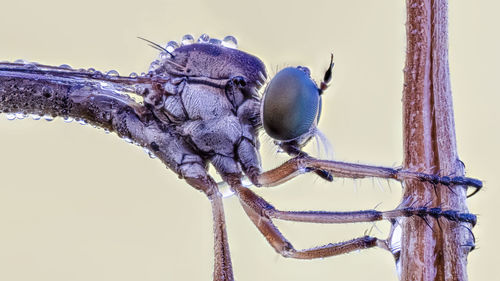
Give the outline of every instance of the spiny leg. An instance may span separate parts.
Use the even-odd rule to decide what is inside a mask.
[[[408,207],[386,211],[368,210],[344,212],[318,211],[286,211],[278,210],[264,199],[247,188],[238,188],[243,197],[247,205],[259,210],[259,212],[270,218],[272,218],[289,221],[316,223],[346,223],[369,222],[397,219],[398,218],[415,216],[423,218],[429,216],[437,219],[443,217],[448,220],[458,222],[465,222],[475,225],[477,218],[475,214],[465,213],[453,210],[444,210],[438,207]]]
[[[473,227],[476,222],[476,215],[450,210],[443,210],[440,208],[416,207],[411,207],[382,212],[382,211],[371,210],[347,212],[305,211],[284,211],[278,210],[264,199],[249,189],[241,186],[239,179],[234,177],[228,180],[228,181],[238,197],[246,213],[271,245],[277,252],[285,257],[290,257],[300,259],[310,259],[333,256],[348,253],[352,251],[378,246],[387,250],[390,250],[388,242],[374,237],[364,236],[348,241],[302,250],[296,250],[288,240],[282,235],[277,227],[272,223],[272,218],[291,221],[315,223],[343,223],[370,222],[384,220],[391,220],[403,217],[417,216],[426,221],[428,216],[438,219],[443,217],[451,221],[471,223]]]
[[[453,210],[444,210],[437,207],[433,208],[425,207],[409,207],[387,211],[367,210],[347,212],[312,211],[285,211],[277,210],[273,207],[265,210],[266,215],[273,218],[290,221],[316,223],[345,223],[368,222],[372,222],[384,220],[390,220],[405,217],[417,216],[425,220],[427,216],[429,216],[437,219],[443,217],[451,221],[470,223],[473,227],[476,223],[477,219],[476,215],[468,213],[463,213]]]
[[[222,197],[217,188],[217,184],[210,176],[206,175],[195,178],[184,178],[188,183],[197,189],[204,192],[210,200],[212,208],[214,233],[214,274],[213,281],[232,281],[234,280],[230,255],[223,207]]]
[[[253,173],[249,174],[250,179],[256,186],[274,186],[287,181],[302,173],[319,170],[326,171],[337,177],[350,178],[358,178],[373,177],[391,179],[395,179],[399,181],[408,180],[417,180],[429,182],[433,184],[442,184],[447,186],[454,185],[463,185],[473,187],[477,189],[470,196],[476,193],[482,186],[482,182],[476,179],[458,176],[454,177],[440,176],[394,168],[367,165],[317,159],[310,157],[298,156],[289,160],[280,166],[276,168],[261,174]]]
[[[249,217],[276,252],[285,257],[300,259],[311,259],[327,257],[344,254],[354,251],[373,247],[377,246],[389,250],[386,241],[373,237],[365,236],[342,242],[333,244],[329,244],[313,248],[301,250],[296,250],[290,242],[283,236],[279,230],[273,223],[267,212],[273,213],[276,209],[262,198],[257,195],[249,189],[242,187],[238,179],[233,178],[229,183],[237,196],[238,196],[245,211]]]

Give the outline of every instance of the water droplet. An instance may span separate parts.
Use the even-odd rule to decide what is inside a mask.
[[[77,121],[80,125],[86,125],[87,123],[85,120],[81,119]]]
[[[115,70],[111,70],[107,72],[106,71],[106,75],[112,77],[120,76],[119,75],[119,73]]]
[[[11,113],[8,113],[4,116],[6,116],[7,120],[14,120],[16,119],[16,115]]]
[[[179,47],[179,44],[175,41],[169,41],[166,46],[166,50],[171,53],[174,52],[175,49]]]
[[[134,72],[133,72],[129,74],[129,77],[132,78],[137,78],[138,76],[138,74]]]
[[[151,159],[155,159],[157,157],[148,149],[143,147],[143,151],[148,154],[148,155]]]
[[[63,121],[67,123],[70,123],[75,120],[71,117],[65,117],[64,116]]]
[[[165,52],[161,52],[159,56],[159,59],[162,61],[169,59],[172,57],[169,53]]]
[[[25,68],[32,69],[36,69],[37,67],[37,65],[35,63],[31,62],[26,64],[25,63]]]
[[[247,187],[245,188],[249,188],[253,187],[253,184],[247,176],[244,176],[242,179],[242,186]]]
[[[41,116],[36,114],[31,114],[31,118],[34,120],[40,120],[41,118]]]
[[[130,138],[124,137],[123,140],[128,143],[132,143],[132,140]]]
[[[108,129],[104,128],[104,132],[105,134],[109,134],[110,132]]]
[[[24,64],[22,65],[26,64],[29,64],[30,62],[26,60],[22,59],[18,59],[14,61],[14,63],[19,64]]]
[[[26,115],[22,113],[15,113],[15,118],[22,120],[23,119],[27,116]]]
[[[234,191],[232,191],[230,187],[226,182],[222,181],[217,183],[218,187],[219,190],[223,198],[227,198],[232,196],[234,195]]]
[[[150,64],[149,71],[154,71],[161,67],[161,64],[159,60],[156,60],[154,61]]]
[[[187,45],[189,45],[193,43],[194,41],[194,39],[192,35],[191,34],[187,34],[183,36],[181,40],[181,44],[182,46]]]
[[[73,68],[69,65],[67,64],[63,64],[59,66],[59,68],[70,69],[71,69]]]
[[[46,98],[48,98],[52,97],[53,93],[53,89],[49,87],[44,86],[41,91],[42,95]]]
[[[137,95],[144,96],[146,94],[147,88],[147,87],[140,85],[136,85],[135,88],[135,92]]]
[[[198,38],[197,42],[200,43],[208,43],[208,42],[210,38],[208,34],[203,34]]]
[[[229,35],[224,38],[222,44],[225,47],[235,49],[237,48],[237,39],[233,36]]]
[[[211,38],[208,43],[210,44],[217,45],[221,45],[222,43],[222,41],[218,39],[214,38]]]
[[[54,117],[49,115],[44,115],[43,118],[47,121],[49,122],[54,120]]]
[[[91,74],[96,72],[96,69],[92,68],[88,68],[87,71],[88,73],[92,73]]]
[[[95,78],[99,79],[103,77],[104,77],[103,73],[97,70],[95,72],[91,73],[92,77]]]

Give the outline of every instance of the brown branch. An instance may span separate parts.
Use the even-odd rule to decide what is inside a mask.
[[[433,174],[462,176],[464,172],[463,165],[458,158],[456,144],[448,63],[447,0],[407,0],[407,54],[404,72],[403,114],[404,122],[404,168],[411,170]],[[401,256],[401,280],[467,280],[466,263],[467,255],[473,245],[469,224],[451,222],[443,219],[426,221],[416,218],[402,219],[403,230]],[[431,205],[467,212],[466,199],[466,189],[461,186],[446,187],[410,180],[404,182],[403,206],[422,206]]]

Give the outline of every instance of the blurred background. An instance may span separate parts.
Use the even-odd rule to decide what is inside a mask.
[[[94,68],[105,71],[113,69],[124,75],[145,71],[158,52],[135,37],[142,36],[163,45],[188,33],[197,37],[203,33],[218,38],[233,34],[238,40],[240,49],[260,57],[265,63],[271,76],[284,66],[307,65],[318,81],[328,65],[330,52],[335,54],[335,66],[332,84],[324,96],[320,128],[332,143],[336,160],[397,167],[402,161],[402,121],[401,102],[405,48],[405,1],[249,1],[240,3],[235,1],[48,1],[1,2],[0,33],[0,60],[24,59],[52,65],[68,64],[76,68]],[[51,122],[26,120],[9,121],[0,116],[0,163],[0,279],[13,281],[42,280],[211,280],[213,260],[211,211],[208,200],[169,171],[157,160],[151,160],[142,150],[100,130],[57,119]],[[470,280],[483,280],[493,272],[499,250],[496,200],[500,195],[497,172],[499,133],[497,105],[500,101],[497,84],[500,63],[497,13],[499,4],[493,1],[449,1],[450,64],[459,154],[467,167],[468,175],[484,180],[485,190],[468,200],[470,211],[480,216],[474,231],[478,248],[468,256]],[[380,248],[325,259],[308,261],[285,259],[275,253],[244,213],[236,198],[225,198],[225,204],[232,259],[236,280],[397,280],[392,256]],[[333,183],[325,183],[313,175],[304,175],[278,188],[257,191],[278,208],[286,210],[358,210],[375,208],[386,211],[397,206],[401,195],[399,183],[369,179],[356,181],[338,179]],[[296,248],[306,248],[358,237],[371,229],[372,234],[385,239],[389,226],[385,223],[346,225],[320,225],[276,222]],[[288,158],[277,154],[268,137],[263,137],[261,151],[265,169],[274,167]],[[312,143],[309,150],[317,156]]]

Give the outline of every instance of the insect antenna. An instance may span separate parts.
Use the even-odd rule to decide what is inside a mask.
[[[148,45],[152,47],[154,47],[153,48],[167,53],[173,57],[175,57],[174,55],[165,48],[158,44],[154,42],[139,36],[137,38],[142,40],[150,44]]]
[[[332,76],[332,70],[334,66],[333,57],[333,53],[331,53],[331,58],[329,67],[327,71],[325,72],[324,77],[320,85],[319,92],[320,95],[327,89],[331,80]]]

